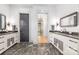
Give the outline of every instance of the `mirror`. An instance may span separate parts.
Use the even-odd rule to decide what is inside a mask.
[[[6,28],[6,16],[2,14],[0,14],[0,30],[5,30]]]
[[[74,12],[74,13],[68,15],[61,18],[60,19],[60,26],[63,27],[70,27],[77,26],[78,14],[78,12]]]

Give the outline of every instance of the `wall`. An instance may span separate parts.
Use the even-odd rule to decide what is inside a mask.
[[[57,21],[59,24],[59,19],[62,17],[72,13],[76,11],[78,11],[79,13],[79,5],[77,4],[59,4],[61,5],[56,5],[56,15]],[[76,27],[65,27],[67,31],[72,32],[79,32],[79,18],[78,20],[78,26]],[[62,29],[59,27],[55,29],[60,29],[58,30]],[[78,16],[79,16],[79,15],[78,14]]]
[[[0,14],[2,14],[6,16],[6,21],[7,23],[10,19],[11,22],[10,17],[10,9],[9,5],[4,4],[6,5],[2,4],[0,4]],[[6,25],[6,27],[7,27],[7,26]]]
[[[55,25],[57,21],[56,14],[56,7],[57,6],[53,5],[49,7],[49,11],[48,20],[49,20],[48,23],[49,25],[48,24],[48,29],[51,30],[51,25]]]

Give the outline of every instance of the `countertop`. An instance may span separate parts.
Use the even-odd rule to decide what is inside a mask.
[[[79,40],[79,33],[75,34],[69,34],[68,32],[64,32],[56,31],[50,31],[52,30],[48,31],[56,34],[57,34],[68,37],[72,38],[77,39]]]
[[[9,34],[19,32],[17,31],[7,31],[9,32],[4,31],[2,32],[0,32],[0,36]]]

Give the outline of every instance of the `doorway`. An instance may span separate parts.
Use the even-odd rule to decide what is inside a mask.
[[[39,43],[48,43],[48,36],[47,38],[48,34],[47,23],[48,16],[47,18],[48,13],[47,15],[47,13],[43,14],[45,13],[41,13],[39,14],[38,15],[38,39]]]
[[[29,42],[29,14],[25,13],[20,13],[20,42]]]

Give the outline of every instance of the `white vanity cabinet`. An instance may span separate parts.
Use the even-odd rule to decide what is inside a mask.
[[[49,41],[50,39],[49,43],[50,42],[63,54],[68,55],[78,55],[79,53],[79,39],[77,39],[65,36],[55,33],[50,32],[49,37],[50,37]],[[51,42],[51,41],[52,41],[53,42]]]
[[[14,33],[15,40],[14,41],[16,44],[18,41],[18,36],[19,38],[18,32],[16,33]]]
[[[6,42],[5,36],[0,36],[0,52],[1,54],[4,50],[5,52],[6,47],[6,43],[5,40]]]
[[[12,46],[16,43],[18,42],[16,42],[17,38],[16,39],[17,35],[17,32],[13,33],[10,33],[3,35],[0,36],[0,54]]]

